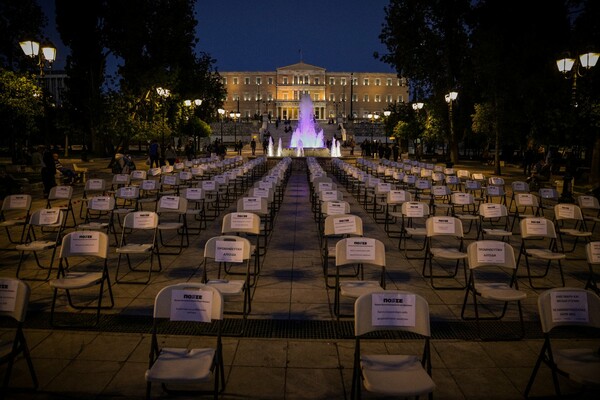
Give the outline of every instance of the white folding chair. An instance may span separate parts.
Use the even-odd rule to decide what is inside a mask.
[[[527,296],[525,292],[519,289],[516,272],[517,266],[513,247],[506,242],[494,240],[479,240],[472,243],[467,247],[469,274],[466,290],[461,312],[461,318],[465,320],[476,320],[479,338],[482,338],[480,320],[501,320],[506,314],[509,302],[516,302],[518,310],[521,332],[517,337],[496,337],[495,340],[520,339],[524,337],[525,332],[521,302]],[[491,302],[499,302],[503,304],[501,313],[499,315],[491,310],[488,316],[481,316],[479,299],[490,300],[486,302],[486,308],[492,307]],[[466,307],[470,296],[472,296],[475,317],[466,316]]]
[[[477,240],[482,240],[493,238],[499,238],[509,243],[512,233],[509,227],[509,216],[507,208],[504,204],[492,203],[482,203],[479,207],[479,214],[480,220],[478,225],[479,227],[476,241]]]
[[[81,200],[81,205],[79,214],[80,218],[84,218],[83,210],[87,205],[90,197],[98,195],[106,195],[107,188],[107,184],[104,179],[96,178],[86,180]]]
[[[401,209],[402,221],[402,234],[399,240],[399,250],[404,250],[405,257],[408,259],[424,259],[424,254],[410,257],[409,252],[422,252],[425,250],[427,233],[426,228],[426,221],[431,215],[428,203],[413,201],[402,203]],[[417,247],[409,247],[408,240],[416,241],[417,239],[422,240],[422,244]]]
[[[561,332],[577,332],[584,328],[591,329],[596,333],[596,339],[600,330],[600,297],[592,292],[579,288],[553,288],[541,293],[538,298],[538,307],[541,325],[544,336],[544,342],[523,395],[528,398],[538,372],[543,363],[550,368],[554,387],[556,395],[560,397],[561,393],[559,381],[559,375],[564,377],[578,385],[583,389],[587,388],[596,395],[600,384],[600,358],[597,345],[592,348],[580,346],[573,347],[563,346],[552,347],[554,330]]]
[[[329,279],[333,278],[337,275],[329,272],[329,264],[330,260],[335,260],[336,254],[335,244],[331,245],[331,242],[339,240],[346,237],[357,236],[363,236],[363,221],[359,216],[351,214],[342,214],[338,215],[330,215],[325,218],[324,224],[323,239],[321,245],[321,253],[324,276],[328,288],[335,288],[335,285],[330,284]],[[357,277],[357,270],[354,273],[341,275],[347,277]]]
[[[115,244],[118,243],[116,230],[114,227],[114,218],[115,200],[113,196],[92,196],[88,201],[85,217],[83,222],[77,226],[77,230],[91,230],[104,231],[108,236],[111,232],[114,234]]]
[[[429,307],[427,301],[418,294],[404,291],[389,290],[369,293],[359,296],[354,305],[354,322],[355,340],[351,399],[360,399],[363,385],[367,391],[388,398],[418,398],[422,395],[427,395],[431,398],[436,386],[431,376],[432,372],[430,341],[431,337]],[[394,333],[394,331],[404,331],[415,335],[424,342],[421,354],[373,353],[375,348],[367,345],[369,334],[373,332]]]
[[[186,198],[178,196],[164,195],[158,201],[156,211],[159,216],[158,232],[159,242],[159,252],[164,255],[179,255],[185,248],[189,247],[189,236],[187,220],[187,211],[188,207]],[[179,243],[175,244],[169,244],[164,237],[166,232],[175,232],[175,238],[179,237]],[[177,251],[169,252],[164,252],[161,248],[177,248]]]
[[[53,290],[53,294],[50,317],[50,324],[55,327],[60,325],[55,323],[56,306],[59,290],[64,290],[70,307],[79,310],[92,309],[96,310],[96,318],[92,326],[96,326],[100,321],[101,310],[115,307],[108,269],[108,237],[105,233],[96,231],[77,231],[66,234],[63,239],[60,254],[60,260],[57,278],[49,280],[49,285]],[[96,306],[82,303],[78,304],[73,303],[71,291],[83,291],[87,293],[81,297],[89,300],[90,294],[88,289],[98,285],[97,302]],[[106,306],[102,305],[105,288],[109,295],[110,305]],[[100,262],[99,266],[92,265],[96,262]],[[61,326],[73,326],[63,324]]]
[[[583,239],[586,243],[591,242],[592,232],[587,229],[587,226],[581,210],[578,205],[566,203],[561,203],[554,206],[554,221],[557,234],[560,244],[561,251],[565,253],[571,253],[575,251],[578,242]],[[570,249],[565,249],[565,242],[571,241],[572,245]]]
[[[600,266],[600,241],[595,241],[586,244],[586,259],[588,264],[589,270],[589,276],[584,289],[590,289],[594,290],[596,294],[600,295],[600,289],[598,288],[597,281],[595,277],[595,273],[594,268]]]
[[[37,389],[39,385],[29,350],[23,330],[23,326],[25,321],[30,297],[31,290],[29,286],[21,280],[12,278],[0,278],[0,296],[3,300],[2,308],[0,306],[0,317],[13,319],[17,324],[15,329],[13,338],[9,341],[3,341],[1,348],[0,365],[6,365],[6,369],[2,381],[2,392],[6,395],[9,391],[9,384],[13,366],[21,354],[26,361],[33,384],[33,390]]]
[[[594,232],[596,225],[600,223],[600,204],[599,200],[595,196],[587,195],[581,195],[577,197],[577,203],[581,210],[587,225],[591,224],[591,226],[588,226],[590,232]]]
[[[211,394],[215,400],[225,388],[225,381],[221,332],[221,325],[224,303],[221,293],[215,288],[205,284],[188,282],[165,287],[155,296],[149,366],[145,373],[145,379],[147,383],[146,399],[151,399],[151,388],[153,383],[160,383],[166,393],[176,393],[192,390],[198,395],[200,390],[207,394]],[[168,347],[168,341],[162,335],[164,329],[186,323],[193,324],[195,335],[213,339],[214,345],[208,347],[194,348]]]
[[[13,194],[4,198],[0,212],[0,228],[4,228],[10,243],[15,244],[20,243],[23,239],[26,225],[29,220],[32,201],[31,195],[25,194]],[[20,228],[19,239],[13,238],[11,232],[16,227]]]
[[[261,254],[260,249],[262,245],[261,242],[261,236],[266,244],[266,238],[263,231],[261,229],[261,220],[259,215],[251,212],[235,212],[226,214],[223,218],[221,229],[221,234],[226,235],[232,235],[241,236],[249,239],[253,239],[254,243],[251,247],[250,251],[254,258],[254,269],[251,273],[250,287],[254,286],[256,278],[260,272],[261,264]]]
[[[65,211],[65,228],[74,228],[77,224],[75,216],[72,202],[73,190],[73,186],[55,186],[51,188],[48,196],[46,204],[46,208],[55,208],[57,207]],[[72,219],[72,225],[68,225],[67,221],[70,215]],[[62,204],[55,204],[60,203]]]

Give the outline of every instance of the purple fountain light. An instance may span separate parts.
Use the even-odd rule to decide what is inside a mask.
[[[290,148],[297,148],[299,139],[302,143],[303,148],[325,148],[322,128],[317,131],[318,125],[314,120],[314,111],[312,102],[309,95],[303,95],[300,101],[299,108],[299,119],[297,127],[293,132],[290,144]]]

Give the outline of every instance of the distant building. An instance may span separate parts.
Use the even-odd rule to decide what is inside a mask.
[[[382,114],[384,110],[395,103],[408,101],[408,88],[406,79],[400,78],[395,73],[347,72],[330,72],[320,67],[302,62],[278,68],[270,72],[220,72],[227,94],[223,107],[227,116],[230,111],[239,111],[243,120],[266,114],[273,118],[297,120],[300,99],[304,93],[310,95],[314,105],[314,115],[317,120],[344,119],[351,116],[355,119],[366,118],[369,113]],[[353,87],[349,86],[353,80]]]

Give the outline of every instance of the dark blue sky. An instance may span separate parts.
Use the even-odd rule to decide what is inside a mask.
[[[384,8],[389,0],[258,0],[253,2],[245,0],[196,0],[198,50],[207,52],[217,60],[216,65],[219,71],[272,71],[276,68],[299,62],[302,57],[304,62],[322,67],[334,72],[394,72],[389,66],[373,58],[374,51],[385,54],[386,50],[378,38],[384,18]],[[48,15],[48,35],[58,47],[56,69],[63,69],[66,52],[54,27],[54,0],[39,0],[40,5]]]

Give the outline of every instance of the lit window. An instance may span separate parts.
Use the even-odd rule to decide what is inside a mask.
[[[329,85],[331,85],[331,86],[335,85],[335,78],[331,77],[330,77],[329,81]]]
[[[340,78],[340,85],[345,86],[346,86],[346,78]]]
[[[392,78],[387,78],[386,82],[386,86],[392,86]]]
[[[238,78],[236,77],[233,78],[233,83],[234,85],[238,85]]]
[[[260,77],[256,77],[256,83],[257,85],[261,85],[262,83],[262,78]]]
[[[319,78],[314,78],[314,83],[315,85],[319,85]]]
[[[375,81],[375,86],[380,86],[381,84],[381,80],[378,78],[376,78]]]
[[[363,81],[363,85],[366,86],[370,85],[369,84],[369,79],[367,78],[366,77]]]
[[[353,94],[352,97],[352,102],[357,102],[358,100],[358,96],[357,94]]]
[[[227,78],[225,77],[223,77],[222,80],[223,85],[227,85]]]
[[[330,103],[331,102],[335,101],[335,96],[334,94],[330,94],[329,99]]]
[[[387,95],[386,97],[386,101],[387,103],[391,103],[393,102],[392,97],[392,95]]]
[[[375,95],[374,102],[378,102],[377,103],[381,102],[381,98],[380,95]]]
[[[367,94],[365,94],[363,98],[364,103],[365,102],[369,102],[369,95]]]
[[[283,77],[283,83],[284,85],[288,85],[288,77],[286,76],[287,77]]]
[[[273,83],[273,79],[274,78],[270,77],[268,79],[268,85],[272,85]]]
[[[245,84],[248,85],[250,84],[250,79],[249,77],[245,77],[244,80]]]

